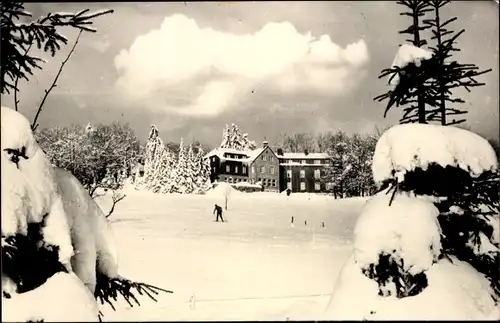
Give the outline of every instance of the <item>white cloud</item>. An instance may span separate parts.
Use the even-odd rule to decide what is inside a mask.
[[[180,14],[176,14],[165,18],[160,28],[138,37],[128,50],[122,50],[115,58],[115,66],[120,74],[117,84],[117,89],[130,100],[147,101],[149,106],[158,109],[186,115],[214,116],[235,105],[242,94],[258,85],[269,91],[278,91],[283,95],[292,95],[298,92],[315,92],[325,95],[336,95],[347,92],[359,79],[359,71],[368,60],[368,50],[364,41],[360,40],[343,48],[334,43],[327,34],[315,39],[310,33],[300,34],[290,22],[277,23],[271,22],[253,34],[238,35],[206,28],[200,28],[194,20]],[[169,89],[180,84],[188,88],[193,84],[192,90],[181,91],[186,97],[183,105],[168,103],[168,98],[179,94],[169,93]]]

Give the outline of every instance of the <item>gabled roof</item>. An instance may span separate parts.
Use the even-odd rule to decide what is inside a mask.
[[[263,147],[252,150],[248,150],[242,151],[234,149],[228,148],[215,148],[205,155],[204,158],[208,158],[213,156],[217,156],[222,160],[229,160],[241,162],[252,163],[265,149],[269,148],[273,153],[273,154],[277,156],[271,148],[268,145],[267,147]],[[246,156],[246,158],[238,159],[229,158],[224,156],[226,153],[242,155]]]
[[[217,156],[220,158],[224,158],[224,154],[227,153],[233,154],[244,155],[248,157],[251,152],[252,154],[252,151],[242,151],[230,148],[222,148],[218,147],[213,149],[204,156],[204,158],[208,158],[213,156]]]
[[[217,156],[221,159],[226,159],[234,160],[230,158],[224,157],[224,154],[232,154],[243,155],[247,158],[238,159],[234,159],[235,161],[248,162],[252,162],[268,147],[278,159],[330,159],[329,155],[325,153],[308,153],[307,155],[304,153],[285,153],[282,155],[277,155],[270,146],[258,148],[254,150],[247,150],[243,151],[230,148],[220,148],[218,147],[213,149],[203,157],[208,158],[213,156]]]

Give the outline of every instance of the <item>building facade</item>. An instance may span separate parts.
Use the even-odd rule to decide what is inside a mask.
[[[251,151],[239,151],[234,149],[222,148],[215,148],[204,157],[210,160],[211,174],[211,181],[227,182],[232,185],[239,186],[250,185],[260,185],[264,191],[281,192],[289,188],[292,192],[324,192],[329,189],[321,181],[325,171],[325,167],[331,163],[331,159],[327,154],[321,153],[309,153],[305,151],[302,153],[283,153],[279,148],[276,152],[264,141],[262,147]]]

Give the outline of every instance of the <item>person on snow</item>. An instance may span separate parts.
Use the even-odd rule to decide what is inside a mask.
[[[222,207],[217,205],[216,203],[215,206],[213,213],[214,215],[216,212],[216,222],[219,222],[219,216],[221,220],[223,222],[225,222],[222,216],[222,211],[223,213]]]

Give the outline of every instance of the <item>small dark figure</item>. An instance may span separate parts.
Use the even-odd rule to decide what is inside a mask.
[[[307,221],[304,221],[304,224],[307,225]]]
[[[221,220],[223,222],[225,222],[222,215],[223,211],[222,207],[221,207],[216,204],[215,203],[215,207],[213,213],[214,215],[216,212],[216,222],[219,222],[219,216]]]
[[[294,221],[294,217],[292,215],[291,219],[291,223],[295,222]]]
[[[291,192],[290,188],[289,190],[288,188],[286,191],[287,196],[290,196]]]
[[[323,221],[322,223],[322,227],[325,227],[325,225]]]

